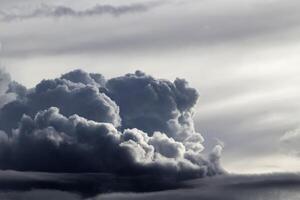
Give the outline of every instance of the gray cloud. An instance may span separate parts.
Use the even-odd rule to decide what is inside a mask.
[[[158,80],[139,71],[134,74],[128,74],[122,77],[113,78],[107,81],[106,87],[108,90],[107,95],[111,97],[121,108],[120,114],[123,120],[123,127],[135,127],[148,132],[160,131],[165,132],[169,135],[177,139],[177,140],[186,139],[187,135],[195,133],[192,120],[193,111],[192,109],[196,103],[198,98],[198,94],[196,90],[189,87],[187,82],[183,79],[176,79],[173,83],[166,80]]]
[[[8,74],[4,71],[0,69],[0,108],[1,108],[6,104],[15,99],[15,95],[11,92],[7,92],[11,83],[11,80],[9,74]]]
[[[0,193],[0,199],[41,199],[41,195],[46,199],[66,199],[63,197],[68,197],[71,199],[83,199],[95,196],[101,193],[121,192],[125,191],[138,192],[148,192],[169,189],[174,189],[185,186],[183,182],[176,181],[175,179],[167,179],[169,178],[162,179],[157,176],[139,176],[133,177],[123,176],[121,177],[106,173],[56,173],[34,172],[21,172],[9,170],[10,171],[0,171],[0,187],[1,185]]]
[[[284,152],[294,156],[300,156],[300,129],[296,129],[287,132],[280,138],[281,150]]]
[[[95,200],[95,199],[114,200],[114,199],[123,200],[132,199],[136,200],[165,199],[172,199],[177,200],[184,199],[191,200],[195,199],[212,200],[247,200],[270,199],[276,199],[280,200],[291,199],[297,199],[299,194],[300,181],[299,174],[271,174],[269,175],[236,176],[235,175],[231,176],[218,177],[209,179],[195,180],[188,183],[191,188],[175,190],[141,194],[125,193],[102,194],[97,197],[99,198],[88,198]]]
[[[68,16],[73,17],[84,17],[91,16],[108,14],[109,15],[118,16],[126,14],[142,12],[145,12],[159,5],[161,3],[155,2],[147,3],[137,3],[133,4],[116,6],[117,5],[96,5],[91,8],[83,10],[76,10],[70,7],[64,6],[58,6],[43,4],[40,7],[33,10],[25,13],[21,11],[18,13],[14,13],[9,11],[3,10],[0,11],[0,15],[2,15],[2,20],[5,21],[20,20],[24,20],[33,18],[50,17],[64,17]]]
[[[15,92],[16,100],[7,103],[0,111],[1,148],[0,159],[0,168],[28,171],[63,172],[99,172],[126,175],[160,174],[167,176],[182,178],[193,178],[226,173],[220,164],[222,146],[216,146],[208,160],[201,155],[203,139],[200,133],[195,131],[193,120],[193,108],[198,98],[198,92],[189,86],[185,80],[177,79],[173,82],[165,80],[156,79],[139,71],[135,73],[107,80],[100,74],[90,74],[80,70],[75,70],[63,75],[59,78],[51,80],[44,80],[31,89],[27,89],[16,83],[12,84],[7,92]]]
[[[33,90],[28,90],[24,98],[20,98],[5,105],[1,111],[0,110],[1,125],[6,131],[10,131],[10,129],[15,128],[23,114],[33,116],[40,110],[46,109],[52,106],[60,108],[62,113],[68,116],[73,114],[77,114],[91,120],[99,120],[103,122],[109,122],[118,127],[120,123],[119,112],[119,107],[108,97],[104,94],[99,92],[97,87],[90,85],[77,84],[65,79],[57,79],[53,80],[45,80],[40,83]]]

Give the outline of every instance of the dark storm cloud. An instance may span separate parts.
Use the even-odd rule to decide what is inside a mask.
[[[196,103],[198,98],[198,94],[196,90],[189,87],[186,81],[182,79],[176,79],[173,83],[166,80],[158,80],[141,72],[138,71],[134,74],[129,74],[125,76],[111,79],[107,82],[106,86],[108,90],[108,94],[121,108],[121,116],[123,120],[123,126],[128,127],[135,127],[148,132],[159,131],[176,134],[176,131],[170,129],[176,129],[176,125],[181,127],[192,128],[189,120],[193,107]],[[192,132],[196,132],[193,130],[186,130]],[[176,121],[169,121],[172,119]],[[177,137],[174,134],[173,137]]]
[[[192,178],[225,173],[220,164],[220,158],[222,149],[220,145],[216,146],[207,160],[201,155],[203,138],[194,128],[193,119],[193,107],[197,101],[198,95],[197,91],[189,86],[185,80],[177,79],[173,82],[165,80],[156,79],[139,71],[135,73],[107,80],[101,74],[90,74],[80,70],[75,70],[52,80],[43,80],[33,88],[28,90],[22,86],[14,82],[9,87],[8,92],[15,92],[16,100],[7,103],[0,111],[1,148],[0,155],[0,168],[27,171],[66,172],[100,172],[124,175],[158,174],[180,178]]]
[[[161,173],[167,175],[173,175],[177,173],[183,176],[200,177],[205,175],[205,170],[206,163],[199,164],[193,163],[183,157],[187,153],[183,144],[180,143],[162,133],[157,132],[151,137],[139,130],[135,129],[127,129],[122,133],[118,132],[112,124],[106,123],[98,123],[81,118],[76,115],[67,118],[61,115],[56,108],[50,108],[37,114],[34,119],[24,116],[21,120],[19,129],[14,130],[13,137],[8,137],[3,132],[1,135],[1,161],[0,168],[30,171],[65,172],[103,172],[126,175],[136,175]]]
[[[45,17],[63,17],[67,16],[76,17],[84,17],[98,15],[102,15],[106,14],[116,16],[133,13],[140,12],[145,12],[159,5],[159,2],[154,2],[150,3],[137,3],[133,4],[116,6],[114,5],[95,5],[94,7],[83,10],[76,10],[70,7],[66,6],[56,6],[43,4],[41,7],[31,11],[28,13],[18,13],[18,14],[3,10],[0,13],[3,21],[19,20],[23,20],[27,19]]]
[[[101,81],[99,77],[95,76],[95,80],[84,72],[78,71],[66,74],[61,79],[47,80],[43,80],[34,88],[26,91],[25,88],[15,83],[10,87],[10,90],[15,92],[20,97],[16,100],[6,104],[0,112],[0,125],[2,129],[9,132],[11,129],[16,127],[23,114],[26,114],[32,117],[39,111],[53,106],[59,108],[62,114],[69,116],[75,114],[77,114],[88,119],[103,122],[109,122],[116,126],[120,126],[119,107],[110,98],[103,93],[100,93],[98,88],[94,85],[90,84],[77,83],[80,82],[90,81],[98,86],[98,82]],[[64,78],[74,79],[75,72],[78,80],[70,81]],[[90,80],[84,80],[84,76],[89,76]]]

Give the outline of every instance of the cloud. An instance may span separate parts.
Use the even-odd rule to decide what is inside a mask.
[[[10,92],[7,92],[8,88],[9,89],[11,82],[10,76],[5,71],[0,69],[0,109],[6,104],[14,99],[14,94]]]
[[[2,15],[2,21],[22,20],[34,18],[49,17],[55,17],[53,18],[62,17],[68,17],[66,16],[75,17],[85,17],[99,15],[106,15],[104,14],[115,16],[120,16],[126,14],[142,12],[145,12],[161,4],[157,2],[149,2],[147,3],[137,3],[125,5],[118,5],[120,6],[112,5],[96,5],[90,8],[83,10],[76,10],[70,7],[61,5],[62,6],[58,6],[43,4],[38,8],[35,9],[28,12],[21,11],[16,13],[4,10],[0,11],[0,15]]]
[[[28,20],[18,23],[3,23],[4,28],[6,29],[5,33],[1,33],[3,40],[3,56],[7,58],[17,58],[27,56],[40,56],[45,55],[50,56],[65,55],[63,56],[76,55],[95,55],[111,53],[120,55],[141,53],[146,54],[149,52],[153,53],[162,52],[167,53],[196,48],[206,52],[207,48],[216,47],[220,44],[227,45],[231,48],[233,44],[241,44],[248,47],[247,49],[264,45],[274,46],[274,44],[282,44],[282,42],[291,42],[296,41],[299,30],[299,25],[298,21],[299,15],[298,11],[300,5],[298,1],[292,0],[288,2],[284,2],[276,0],[264,2],[247,0],[242,3],[231,0],[227,2],[218,0],[213,2],[207,1],[186,1],[190,3],[175,4],[169,4],[152,13],[144,13],[144,15],[125,17],[120,20],[112,19],[100,20],[96,18],[70,20],[66,21],[62,20],[58,23],[52,20]],[[40,27],[45,27],[41,29],[34,29],[24,30],[25,26]],[[78,13],[71,9],[68,13]],[[132,24],[135,25],[133,29],[128,29]],[[49,26],[53,27],[53,30],[48,30]],[[28,40],[33,36],[34,40]],[[63,25],[68,22],[68,26]],[[71,35],[75,37],[68,37]]]
[[[24,93],[24,88],[15,84],[10,90],[18,92],[20,98],[6,105],[0,112],[0,119],[1,117],[0,125],[4,130],[9,132],[11,129],[16,127],[23,114],[26,114],[32,117],[39,111],[53,106],[59,108],[62,113],[67,116],[77,114],[88,119],[98,121],[111,123],[116,126],[120,126],[119,107],[110,98],[103,93],[100,93],[98,88],[97,88],[99,80],[97,79],[92,79],[96,85],[86,84],[73,82],[64,78],[70,78],[72,81],[72,76],[70,73],[64,75],[61,79],[47,80],[43,80],[34,88],[29,90]],[[78,79],[82,78],[86,72],[77,71],[72,74],[77,73]]]
[[[276,199],[280,200],[289,199],[297,199],[299,194],[300,181],[299,174],[270,174],[268,175],[263,175],[241,176],[237,175],[218,177],[207,179],[199,179],[186,183],[190,187],[167,191],[148,193],[123,193],[101,194],[96,198],[89,198],[89,200],[98,200],[96,199],[112,200],[116,199],[120,200],[143,200],[158,199],[156,200],[171,199],[177,200],[184,199],[191,200],[195,199],[210,200],[247,200],[270,199]]]
[[[8,171],[0,171],[0,186],[1,184],[0,195],[0,199],[41,199],[42,195],[45,199],[57,197],[53,199],[65,199],[64,196],[70,196],[70,199],[82,199],[95,196],[101,193],[130,191],[135,192],[146,192],[169,189],[177,189],[185,184],[169,179],[161,179],[156,176],[124,177],[116,176],[112,174],[94,173],[56,173],[34,172],[19,172],[10,170]],[[18,196],[22,196],[22,198],[17,198]]]
[[[178,140],[182,140],[186,139],[188,135],[194,133],[192,118],[193,112],[192,108],[196,103],[198,98],[198,94],[196,90],[189,87],[186,81],[182,79],[176,79],[173,83],[166,80],[158,80],[139,71],[134,74],[128,74],[122,77],[113,78],[107,81],[106,86],[108,90],[107,95],[111,97],[120,107],[120,114],[122,119],[123,127],[130,128],[135,127],[148,132],[159,131],[165,132]],[[202,139],[198,138],[201,144]]]
[[[78,174],[68,173],[50,173],[30,172],[0,171],[0,183],[1,187],[0,194],[0,198],[12,200],[19,199],[80,199],[91,200],[104,199],[108,200],[119,199],[141,199],[145,200],[150,199],[182,199],[225,200],[243,200],[276,199],[281,200],[288,199],[297,199],[299,195],[300,179],[299,174],[288,174],[246,175],[230,175],[199,179],[188,181],[179,182],[168,180],[153,178],[153,176],[133,177],[118,177],[111,174],[91,173],[82,173]],[[157,191],[157,186],[160,186],[159,191]]]
[[[281,149],[285,152],[291,155],[298,156],[300,156],[300,129],[294,129],[296,130],[289,131],[284,134],[280,139]]]
[[[12,84],[8,91],[15,93],[16,99],[6,104],[0,111],[0,142],[0,168],[27,171],[62,172],[98,172],[132,176],[156,174],[186,179],[226,173],[220,164],[222,146],[216,146],[207,160],[201,153],[203,149],[203,139],[200,133],[195,131],[193,120],[193,108],[197,101],[198,95],[197,91],[189,86],[185,79],[177,79],[173,82],[166,80],[156,79],[139,71],[119,77],[106,80],[101,74],[90,74],[81,70],[75,70],[52,80],[43,80],[33,88],[27,89],[16,83]]]

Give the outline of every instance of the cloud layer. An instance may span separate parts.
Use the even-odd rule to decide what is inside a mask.
[[[36,199],[43,199],[47,200],[60,199],[96,200],[101,199],[110,200],[119,199],[141,199],[145,200],[152,199],[173,199],[177,200],[182,199],[192,200],[196,199],[207,200],[248,200],[271,199],[283,200],[288,199],[298,199],[299,195],[300,179],[299,174],[276,174],[244,176],[238,175],[221,176],[194,180],[177,183],[168,181],[167,188],[163,179],[154,179],[152,177],[125,177],[121,178],[113,175],[91,173],[87,174],[44,173],[28,172],[0,171],[0,198],[9,200]],[[158,184],[163,189],[169,189],[164,191],[155,191]],[[148,181],[152,179],[152,183]]]
[[[192,188],[179,189],[175,190],[140,194],[124,193],[103,194],[96,198],[91,198],[88,200],[98,200],[96,199],[113,200],[117,199],[120,200],[146,200],[155,199],[159,200],[168,199],[180,200],[183,199],[192,200],[196,199],[207,200],[249,200],[272,199],[280,200],[291,199],[299,199],[299,191],[300,183],[299,174],[270,174],[268,175],[236,176],[230,176],[216,177],[209,179],[200,179],[189,182],[188,185]]]
[[[187,82],[182,79],[177,79],[173,82],[165,80],[156,79],[139,71],[119,77],[106,80],[101,74],[90,74],[80,70],[75,70],[63,75],[59,78],[52,80],[44,80],[31,89],[27,89],[14,82],[9,83],[7,92],[14,93],[16,99],[5,104],[0,111],[1,146],[0,151],[0,168],[31,171],[60,172],[101,172],[125,175],[159,174],[184,178],[193,178],[224,173],[219,161],[222,147],[217,145],[207,160],[201,155],[203,139],[201,135],[195,131],[193,121],[193,106],[197,103],[198,95],[196,90],[188,86]]]

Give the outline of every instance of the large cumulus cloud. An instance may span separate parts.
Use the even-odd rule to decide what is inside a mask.
[[[173,82],[165,80],[156,79],[139,71],[135,73],[107,80],[100,74],[90,74],[80,70],[75,70],[63,75],[59,78],[52,80],[43,80],[32,89],[28,89],[16,83],[10,84],[7,92],[14,93],[16,99],[4,105],[0,111],[0,136],[1,141],[0,154],[0,169],[8,169],[53,172],[104,172],[125,175],[160,174],[186,178],[218,174],[224,172],[219,162],[222,147],[217,145],[207,160],[201,155],[203,139],[200,133],[195,131],[193,121],[193,106],[197,103],[198,95],[196,90],[188,86],[187,82],[182,79],[177,79]]]

